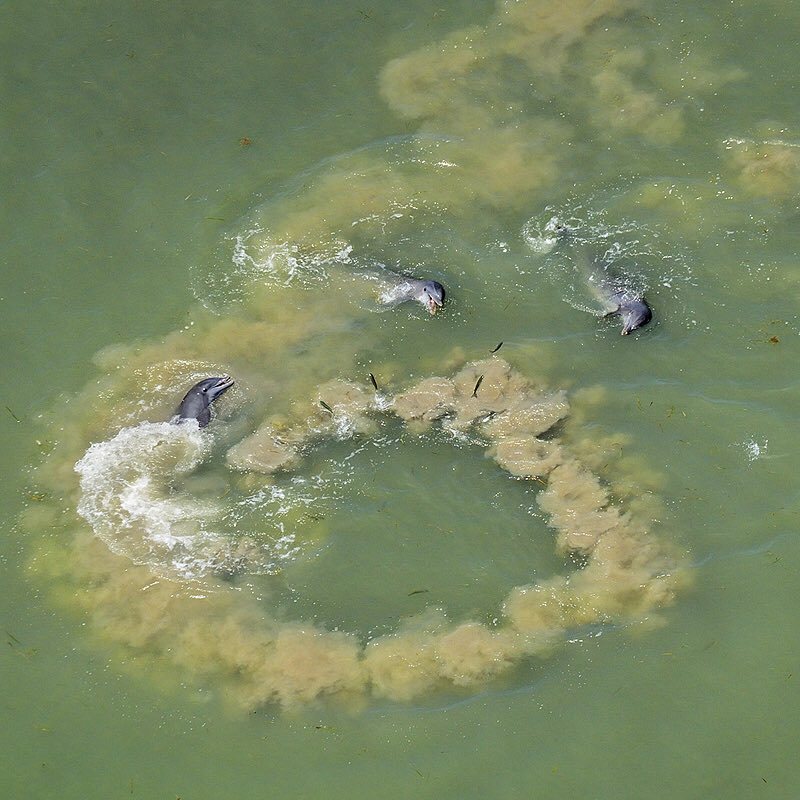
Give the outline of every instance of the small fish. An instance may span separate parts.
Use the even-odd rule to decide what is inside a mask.
[[[370,372],[369,375],[370,380],[376,391],[380,390],[379,389],[376,379],[373,373]]]
[[[324,400],[320,400],[319,403],[321,407],[327,411],[332,415],[334,414],[333,410],[329,404],[327,404]]]
[[[493,354],[497,352],[501,348],[504,343],[502,340],[496,347],[491,350],[490,349],[490,354]]]
[[[477,380],[477,381],[474,387],[472,395],[473,398],[477,398],[477,394],[478,390],[482,383],[485,375],[481,375]]]
[[[409,597],[415,595],[429,592],[429,590],[427,589],[418,589],[420,590],[415,590],[409,593],[408,594]]]

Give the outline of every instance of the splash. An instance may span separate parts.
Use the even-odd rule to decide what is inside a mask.
[[[111,551],[149,569],[157,576],[179,580],[197,580],[209,575],[257,574],[275,572],[283,561],[298,556],[307,537],[301,533],[303,515],[296,511],[319,507],[330,494],[331,488],[298,478],[288,487],[274,486],[257,488],[239,497],[226,508],[217,496],[204,498],[202,493],[224,491],[224,483],[212,478],[206,486],[193,474],[210,455],[211,441],[194,421],[180,424],[146,422],[122,430],[111,439],[93,444],[74,467],[79,477],[80,498],[76,510]],[[262,529],[242,535],[240,521],[257,514]],[[182,478],[186,485],[179,489]]]
[[[182,577],[196,577],[204,574],[215,560],[213,555],[203,556],[204,551],[219,550],[225,539],[207,528],[221,515],[219,509],[188,496],[169,496],[163,486],[167,479],[191,473],[206,456],[206,442],[196,422],[186,424],[146,423],[123,429],[110,440],[92,445],[74,467],[80,478],[81,497],[77,510],[112,552],[128,557],[135,563],[148,565],[156,571],[161,569]]]
[[[751,464],[760,459],[767,457],[768,444],[768,440],[764,439],[759,441],[752,437],[735,445],[743,450],[748,463]]]
[[[609,311],[602,297],[593,287],[598,269],[611,271],[634,294],[646,295],[649,300],[667,299],[673,319],[682,305],[686,325],[691,326],[692,314],[687,305],[690,301],[686,289],[695,283],[689,258],[682,246],[667,238],[659,226],[651,225],[616,214],[613,202],[611,211],[606,209],[607,203],[596,197],[589,197],[580,202],[573,199],[557,206],[547,206],[543,212],[529,219],[522,227],[522,239],[536,256],[536,268],[539,274],[559,287],[565,302],[577,309],[601,317]],[[617,205],[630,200],[626,193],[615,201]],[[566,241],[560,233],[565,226],[571,233]]]

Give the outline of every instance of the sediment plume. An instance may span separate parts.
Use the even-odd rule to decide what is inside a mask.
[[[193,427],[147,422],[123,430],[106,442],[93,444],[78,463],[73,495],[78,514],[62,512],[63,537],[58,545],[41,549],[32,562],[37,570],[57,576],[62,596],[79,605],[96,633],[129,652],[172,664],[199,682],[213,686],[246,710],[275,703],[287,708],[329,698],[358,708],[370,696],[404,702],[450,686],[463,690],[474,688],[511,669],[522,657],[548,655],[570,628],[648,617],[672,602],[685,577],[680,557],[649,530],[649,522],[613,504],[603,483],[551,430],[570,412],[566,395],[526,378],[498,357],[465,364],[455,375],[426,377],[391,397],[380,397],[358,385],[339,380],[324,384],[298,405],[292,425],[284,421],[284,434],[293,444],[294,460],[281,469],[302,470],[302,452],[331,438],[369,439],[380,416],[395,416],[409,424],[439,425],[480,447],[512,476],[544,485],[537,498],[554,532],[557,552],[579,554],[583,564],[573,572],[511,589],[492,625],[476,619],[454,622],[436,608],[402,623],[395,632],[371,638],[362,633],[325,630],[314,623],[287,619],[215,574],[213,567],[248,573],[248,550],[240,544],[234,566],[223,561],[235,557],[219,546],[204,571],[197,568],[200,557],[209,558],[208,536],[196,529],[209,515],[201,502],[192,512],[190,528],[181,514],[159,515],[152,526],[149,514],[161,509],[171,467],[189,471],[205,451]],[[143,437],[142,459],[131,473],[130,459],[122,458],[96,491],[91,479],[95,454],[108,454]],[[137,500],[138,517],[128,519],[125,499],[145,475],[150,489]],[[32,529],[59,516],[41,509],[27,518]],[[325,395],[332,411],[319,411],[312,400]],[[151,438],[173,447],[159,454]],[[260,453],[259,441],[243,440]]]

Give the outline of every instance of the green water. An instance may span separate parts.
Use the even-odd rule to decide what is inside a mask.
[[[800,790],[796,753],[800,639],[795,622],[798,503],[796,413],[798,349],[800,146],[795,60],[800,17],[791,3],[632,4],[541,3],[339,4],[2,4],[2,299],[7,340],[0,421],[6,446],[2,541],[0,794],[13,798],[160,797],[792,797]],[[388,393],[485,357],[502,340],[501,355],[521,374],[569,392],[603,386],[597,403],[574,402],[572,436],[596,454],[605,435],[624,434],[623,455],[593,461],[601,479],[630,482],[621,504],[653,498],[655,535],[685,554],[692,580],[659,615],[661,626],[632,622],[575,628],[547,658],[520,658],[501,677],[468,687],[437,687],[403,703],[372,695],[347,709],[328,698],[283,710],[271,703],[231,709],[213,675],[198,680],[163,649],[136,646],[119,613],[141,595],[100,596],[79,561],[102,551],[68,545],[77,526],[74,464],[93,442],[112,441],[119,428],[168,417],[190,373],[229,368],[239,383],[222,408],[206,464],[178,488],[191,498],[210,499],[254,498],[266,478],[229,471],[224,454],[274,412],[290,418],[325,380],[375,377]],[[577,568],[553,550],[553,535],[535,501],[537,484],[511,480],[479,443],[454,439],[437,428],[422,436],[378,415],[374,434],[311,445],[292,476],[326,478],[309,494],[315,518],[297,524],[306,546],[275,575],[236,574],[225,584],[234,602],[249,593],[279,618],[353,632],[362,642],[420,611],[443,608],[454,621],[491,622],[511,588]],[[550,218],[570,219],[596,253],[620,245],[620,265],[641,282],[654,309],[654,324],[628,338],[582,309],[592,303],[570,258],[535,249]],[[378,264],[430,275],[447,285],[449,303],[434,319],[418,307],[377,308],[371,281]],[[236,517],[247,532],[270,532],[274,505]],[[237,236],[245,238],[258,269],[232,263]],[[42,461],[62,471],[57,481],[34,472]],[[147,406],[125,393],[146,386]]]

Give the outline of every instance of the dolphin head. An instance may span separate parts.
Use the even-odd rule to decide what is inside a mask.
[[[193,386],[184,397],[177,411],[178,420],[195,419],[201,428],[209,424],[211,418],[210,405],[235,383],[229,376],[207,378],[200,381]]]
[[[621,303],[619,307],[619,313],[623,321],[622,335],[626,335],[650,322],[652,318],[652,311],[644,298],[635,298]]]
[[[208,378],[201,381],[194,386],[192,391],[196,391],[207,398],[209,404],[215,400],[234,385],[234,381],[227,375],[225,376]]]
[[[437,310],[443,306],[445,298],[445,289],[439,282],[432,280],[421,281],[417,298],[422,303],[427,306],[430,314],[435,314]]]

